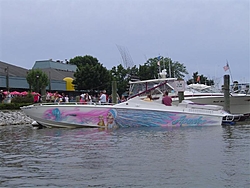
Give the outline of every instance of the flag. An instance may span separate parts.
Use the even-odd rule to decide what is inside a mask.
[[[158,56],[157,59],[160,60],[161,58],[161,56]]]
[[[225,71],[229,70],[229,66],[227,62],[226,66],[223,67],[224,71]]]

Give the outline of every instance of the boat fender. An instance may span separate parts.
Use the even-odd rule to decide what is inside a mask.
[[[39,124],[35,121],[34,120],[31,124],[34,126],[38,126]]]

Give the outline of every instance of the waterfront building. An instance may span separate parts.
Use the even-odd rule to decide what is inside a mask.
[[[52,91],[64,92],[69,93],[75,91],[72,81],[74,80],[74,74],[76,70],[77,66],[75,65],[68,64],[67,62],[58,61],[54,61],[51,59],[48,60],[36,61],[33,66],[32,69],[40,69],[48,76],[49,80],[49,84],[46,88],[47,92],[48,91],[54,92]],[[14,65],[4,62],[0,61],[0,89],[2,90],[17,91],[23,91],[30,90],[29,84],[27,82],[26,77],[29,71],[29,69],[27,69]]]

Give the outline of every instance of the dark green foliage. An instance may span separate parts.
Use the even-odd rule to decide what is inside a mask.
[[[32,95],[31,94],[27,94],[29,95],[23,97],[17,96],[13,98],[12,97],[11,103],[33,103],[34,99]]]
[[[129,69],[125,69],[121,64],[116,67],[113,67],[111,71],[112,76],[112,80],[117,81],[117,90],[118,90],[117,92],[119,95],[120,96],[126,91],[129,80]]]
[[[161,57],[159,60],[156,56],[155,58],[151,58],[147,60],[147,61],[144,65],[140,65],[139,68],[139,75],[138,75],[141,80],[154,79],[159,78],[158,74],[164,69],[166,69],[167,75],[167,77],[180,78],[184,78],[186,73],[187,75],[188,73],[185,66],[177,61],[173,61],[169,58],[165,58]]]
[[[209,86],[214,85],[214,80],[210,80],[206,77],[203,75],[199,75],[198,72],[194,72],[196,73],[193,73],[193,78],[187,81],[188,86],[189,84],[193,84],[197,83],[204,84]]]
[[[17,96],[11,99],[11,103],[0,103],[0,110],[20,110],[20,107],[29,105],[33,104],[33,102],[34,100],[32,95],[30,94],[26,95],[28,96],[21,97]]]
[[[20,107],[30,105],[33,103],[0,103],[0,110],[20,110]]]
[[[121,64],[115,67],[115,65],[111,70],[107,70],[102,64],[98,62],[98,59],[88,55],[83,57],[81,56],[77,56],[69,61],[70,65],[71,64],[77,65],[77,69],[74,75],[75,79],[73,82],[76,90],[81,90],[86,91],[92,94],[97,91],[106,90],[109,95],[111,92],[111,85],[112,81],[117,81],[118,94],[121,95],[126,92],[128,85],[129,81],[132,77],[136,77],[142,80],[158,78],[159,71],[165,68],[168,74],[167,77],[172,76],[170,77],[182,78],[188,73],[185,66],[178,62],[174,62],[169,58],[161,58],[160,60],[157,57],[149,59],[144,65],[140,65],[138,69],[136,66],[132,67],[124,68]],[[169,65],[171,70],[171,74],[169,74]],[[160,68],[158,65],[159,60],[160,61]]]
[[[95,92],[95,91],[106,90],[110,93],[111,91],[111,76],[109,71],[100,63],[99,63],[97,59],[90,56],[86,56],[82,57],[78,56],[73,59],[70,60],[70,64],[75,64],[77,65],[77,69],[74,75],[75,76],[75,80],[73,82],[74,85],[76,90],[89,90],[91,94]]]

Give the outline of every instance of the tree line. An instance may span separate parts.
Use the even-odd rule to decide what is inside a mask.
[[[167,73],[167,77],[174,77],[178,79],[183,79],[188,72],[184,64],[167,57],[156,57],[148,59],[143,65],[139,65],[139,68],[135,65],[132,67],[125,67],[121,64],[114,66],[109,71],[103,64],[98,61],[98,59],[89,55],[83,56],[77,56],[69,60],[68,64],[76,65],[77,67],[76,71],[74,74],[75,78],[72,83],[77,91],[86,90],[90,93],[94,93],[96,91],[100,91],[105,89],[108,93],[111,93],[111,84],[113,80],[117,82],[118,95],[123,95],[127,90],[128,84],[131,78],[142,80],[153,79],[158,78],[159,72],[164,69],[165,69]],[[42,88],[46,88],[49,84],[49,78],[42,70],[38,69],[32,69],[27,75],[27,81],[30,86],[30,89],[34,91],[41,91]],[[213,80],[208,80],[206,76],[200,75],[197,72],[193,74],[193,78],[187,81],[187,84],[194,83],[201,83],[209,85],[214,85]]]

